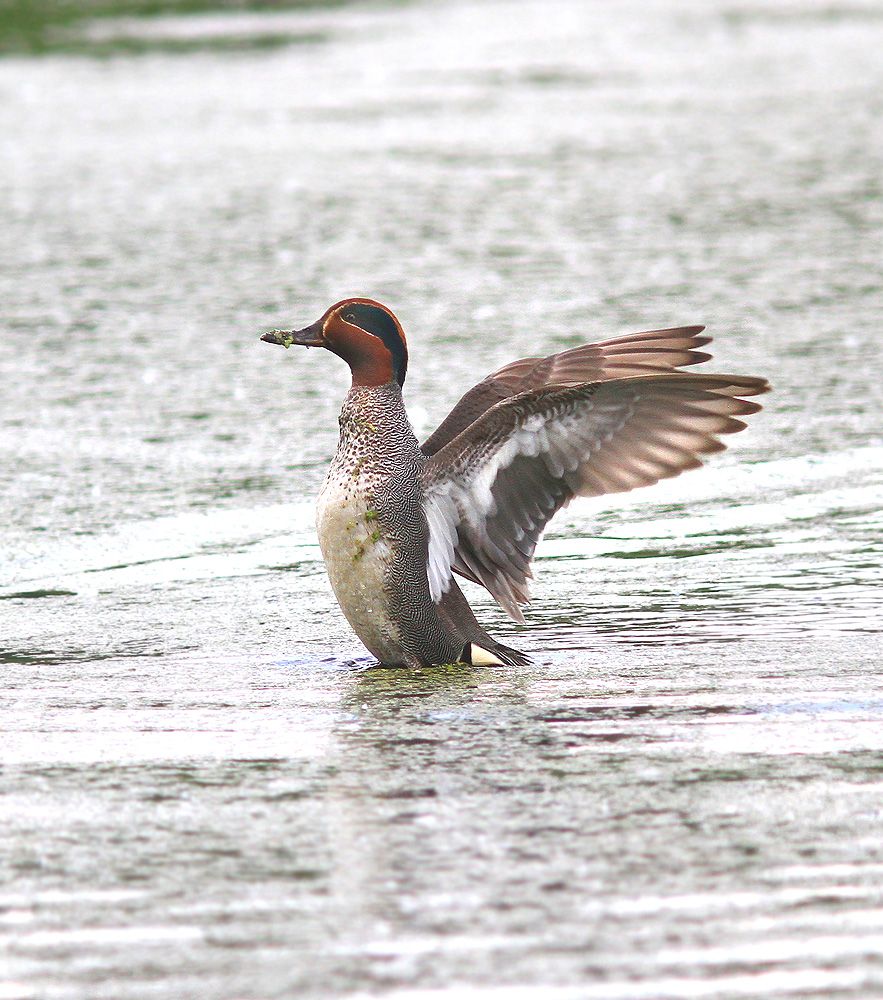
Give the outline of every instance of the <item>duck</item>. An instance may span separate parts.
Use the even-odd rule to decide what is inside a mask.
[[[630,491],[700,466],[704,456],[725,449],[721,437],[745,429],[744,417],[762,409],[753,398],[770,389],[763,377],[686,372],[682,369],[710,360],[703,326],[688,326],[627,334],[543,356],[522,358],[497,369],[465,393],[434,432],[421,445],[411,427],[402,396],[408,365],[407,339],[393,310],[368,297],[348,297],[330,306],[318,320],[300,329],[266,331],[259,339],[274,345],[324,348],[349,364],[352,380],[339,415],[339,441],[316,506],[317,535],[332,589],[347,621],[364,646],[381,665],[416,668],[455,663],[516,666],[530,663],[528,655],[491,637],[479,623],[458,583],[459,577],[484,587],[514,622],[525,623],[535,548],[550,519],[573,499]]]

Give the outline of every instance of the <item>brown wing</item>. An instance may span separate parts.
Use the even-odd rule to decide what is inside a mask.
[[[421,446],[425,455],[431,456],[465,429],[493,405],[516,394],[550,385],[574,385],[626,377],[668,372],[709,360],[711,355],[697,350],[711,342],[711,337],[701,336],[704,326],[691,326],[631,334],[593,344],[584,345],[544,358],[526,358],[515,361],[494,372],[464,395],[437,429]]]
[[[430,534],[427,570],[432,596],[437,602],[450,586],[452,570],[483,584],[513,619],[524,621],[519,606],[529,601],[530,563],[538,540],[551,516],[575,496],[591,496],[631,490],[701,465],[700,456],[725,448],[718,436],[739,431],[747,425],[738,418],[758,411],[761,405],[746,398],[768,391],[767,381],[756,377],[674,373],[618,379],[573,387],[550,386],[526,392],[496,404],[428,461],[424,472],[426,516]]]

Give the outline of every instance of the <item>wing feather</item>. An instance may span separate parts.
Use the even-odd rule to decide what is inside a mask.
[[[725,448],[719,437],[745,428],[742,418],[762,408],[748,397],[768,391],[766,380],[747,376],[708,375],[668,372],[571,386],[545,385],[498,401],[428,460],[424,472],[426,514],[429,531],[428,573],[433,600],[438,601],[449,588],[453,571],[483,584],[513,619],[523,621],[520,605],[529,602],[530,563],[537,543],[551,516],[575,496],[593,496],[630,490],[702,465],[700,457]],[[645,337],[666,342],[667,330]]]
[[[710,344],[712,337],[701,336],[704,326],[689,326],[631,334],[577,347],[544,358],[532,357],[517,360],[497,370],[463,396],[440,426],[421,446],[425,455],[432,456],[498,402],[523,392],[548,386],[576,385],[619,378],[665,373],[709,360],[712,355],[697,349]]]

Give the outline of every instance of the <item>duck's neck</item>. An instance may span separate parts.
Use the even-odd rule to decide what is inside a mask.
[[[410,453],[418,449],[417,441],[407,416],[402,396],[402,389],[397,382],[389,382],[379,386],[353,385],[345,397],[339,418],[340,430],[340,448],[358,447],[370,456]]]

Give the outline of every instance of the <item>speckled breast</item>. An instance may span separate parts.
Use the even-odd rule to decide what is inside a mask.
[[[333,466],[317,501],[317,528],[320,545],[331,584],[341,609],[352,627],[369,651],[384,663],[403,662],[399,625],[391,618],[388,590],[390,568],[396,553],[385,535],[376,510],[372,508],[369,497],[357,478]]]

